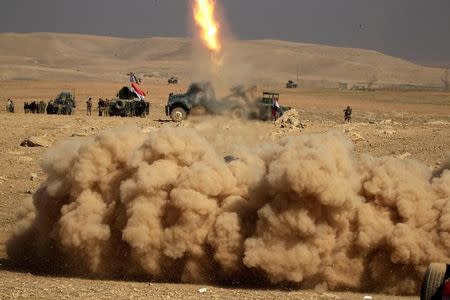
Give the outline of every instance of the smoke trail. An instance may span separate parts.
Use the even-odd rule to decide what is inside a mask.
[[[243,148],[234,153],[239,159],[227,164],[206,140],[190,129],[162,129],[145,136],[132,128],[102,133],[88,140],[63,142],[49,151],[43,165],[48,178],[20,212],[16,230],[8,244],[7,253],[15,263],[34,269],[102,277],[129,278],[142,275],[151,280],[190,282],[232,282],[249,283],[266,282],[271,285],[292,284],[300,288],[345,289],[407,294],[416,292],[426,265],[433,261],[448,261],[450,257],[450,172],[447,168],[436,174],[418,162],[387,157],[379,158],[355,154],[351,143],[339,133],[331,133],[288,138],[277,144],[263,145],[257,148]]]

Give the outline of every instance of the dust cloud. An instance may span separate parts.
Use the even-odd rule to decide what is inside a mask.
[[[179,128],[164,128],[144,135],[137,129],[127,129],[104,132],[89,139],[64,141],[49,151],[42,166],[48,178],[20,211],[16,229],[7,246],[8,257],[15,263],[31,270],[105,278],[143,278],[147,280],[195,283],[255,284],[266,286],[290,286],[323,290],[337,290],[374,291],[395,294],[411,294],[417,291],[427,264],[436,261],[448,261],[450,256],[450,171],[446,168],[437,174],[417,161],[386,157],[380,158],[355,154],[352,143],[336,132],[287,138],[277,143],[238,148],[232,154],[239,158],[227,164],[210,143],[193,129]]]

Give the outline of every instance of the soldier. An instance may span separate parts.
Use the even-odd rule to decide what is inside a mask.
[[[41,100],[39,103],[39,114],[44,114],[46,109],[46,104],[45,102]]]
[[[347,122],[351,122],[352,110],[353,109],[349,106],[347,106],[347,107],[344,111],[344,121]]]
[[[50,114],[54,112],[54,101],[52,100],[50,100],[47,106],[46,110],[47,114]]]
[[[92,115],[92,98],[90,97],[86,103],[87,111],[87,115],[90,116]]]
[[[278,102],[278,97],[276,96],[274,96],[272,100],[273,100],[272,107],[272,119],[274,122],[278,119],[277,118],[278,113],[280,117],[281,117],[283,113],[281,108]]]
[[[99,112],[99,116],[102,116],[103,115],[104,101],[102,98],[99,98],[98,102],[98,106],[97,108]]]
[[[104,114],[102,115],[106,116],[109,116],[109,111],[110,101],[109,99],[105,99],[104,104]]]
[[[6,105],[6,111],[8,112],[12,112],[10,111],[11,109],[11,101],[12,100],[8,99]]]

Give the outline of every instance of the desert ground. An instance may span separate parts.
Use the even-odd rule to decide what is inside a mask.
[[[425,67],[374,51],[275,41],[241,41],[229,46],[234,62],[225,74],[232,83],[258,84],[258,96],[264,91],[280,92],[280,104],[296,108],[304,128],[284,128],[270,122],[233,120],[225,116],[194,116],[179,124],[171,122],[163,110],[170,92],[183,93],[192,81],[197,79],[198,62],[206,58],[199,54],[192,55],[192,41],[185,39],[162,38],[132,39],[44,33],[28,34],[7,33],[0,35],[0,283],[0,299],[165,299],[211,299],[361,299],[368,294],[343,291],[322,291],[281,288],[257,288],[250,286],[195,285],[139,280],[114,281],[39,273],[15,266],[7,257],[6,244],[14,229],[16,212],[47,178],[41,168],[44,155],[52,145],[67,139],[85,139],[103,131],[129,127],[151,133],[155,128],[176,127],[194,128],[212,144],[218,153],[225,155],[231,153],[236,145],[255,146],[280,140],[287,136],[296,136],[333,131],[343,132],[353,144],[358,156],[367,153],[377,157],[388,156],[421,161],[432,170],[440,169],[450,157],[450,92],[436,90],[441,83],[442,69]],[[93,116],[86,116],[86,100],[92,96],[95,108],[97,98],[113,98],[121,87],[128,83],[126,74],[132,70],[143,78],[143,86],[151,103],[151,114],[146,118],[119,118],[99,117],[94,110]],[[54,99],[61,90],[69,90],[75,93],[77,101],[77,114],[70,116],[57,116],[24,114],[23,102]],[[376,86],[407,85],[433,87],[422,91],[409,91],[387,90],[367,91],[337,90],[338,83],[365,84],[371,78],[376,78]],[[294,79],[299,64],[301,88],[292,90],[284,89],[287,79]],[[32,136],[40,139],[45,147],[20,147],[21,141]],[[375,299],[418,299],[413,296],[389,296],[375,292],[368,293]],[[354,109],[352,123],[343,123],[343,110],[348,104]],[[15,101],[16,110],[14,114],[6,113],[5,107],[8,97]],[[169,76],[179,76],[180,85],[166,85]],[[228,91],[222,88],[218,93],[225,95]]]
[[[31,195],[46,178],[39,166],[48,147],[20,147],[21,141],[30,136],[40,137],[50,145],[63,139],[80,138],[94,135],[98,132],[124,126],[136,126],[144,131],[153,128],[182,126],[195,128],[225,154],[231,146],[228,142],[247,144],[276,140],[288,135],[299,135],[337,130],[343,132],[352,139],[357,153],[367,153],[377,156],[391,155],[404,158],[420,160],[435,170],[446,160],[450,146],[450,93],[442,92],[386,92],[380,91],[364,92],[309,89],[290,90],[272,87],[280,92],[281,104],[292,106],[300,112],[300,117],[305,129],[283,129],[270,122],[230,120],[226,117],[193,117],[180,124],[169,122],[163,111],[168,93],[182,91],[187,87],[185,82],[177,87],[155,82],[145,82],[152,105],[150,117],[144,118],[112,118],[86,115],[85,102],[88,97],[112,97],[122,84],[106,82],[16,81],[0,81],[1,116],[0,121],[1,137],[0,176],[0,276],[1,280],[0,299],[32,298],[39,299],[67,299],[72,298],[95,299],[162,299],[181,298],[196,299],[207,298],[228,299],[232,298],[251,299],[362,299],[366,294],[343,292],[331,292],[282,289],[260,289],[249,287],[229,287],[129,281],[112,281],[83,278],[56,277],[45,274],[31,274],[28,270],[16,268],[7,258],[5,247],[8,238],[14,227],[15,214],[22,202]],[[78,106],[76,114],[72,116],[56,116],[25,114],[22,109],[22,102],[33,99],[50,99],[63,89],[75,90]],[[353,107],[354,115],[352,123],[344,124],[342,111],[347,104]],[[7,114],[4,109],[7,97],[16,100],[16,114]],[[405,297],[371,294],[376,299],[417,299],[417,297]],[[208,290],[203,293],[198,290],[204,287]]]

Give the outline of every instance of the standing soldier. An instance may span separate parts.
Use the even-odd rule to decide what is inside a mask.
[[[274,96],[272,100],[273,100],[272,107],[272,120],[274,123],[277,119],[278,114],[281,117],[283,113],[283,112],[278,102],[278,97],[276,96]]]
[[[15,104],[13,100],[9,99],[10,103],[10,111],[9,109],[10,113],[14,113],[15,109]]]
[[[344,121],[347,122],[351,122],[352,110],[353,109],[349,106],[347,106],[347,107],[344,111]]]
[[[8,99],[7,102],[6,106],[6,110],[7,112],[11,112],[11,103],[12,103],[10,99]]]
[[[102,116],[103,113],[104,101],[102,98],[99,98],[98,103],[98,108],[97,108],[99,112],[99,116]]]
[[[105,99],[104,104],[104,116],[109,116],[109,109],[110,101],[109,99]]]
[[[87,109],[87,115],[90,116],[92,115],[92,98],[90,97],[86,103]]]

